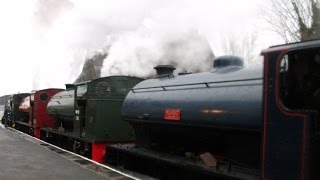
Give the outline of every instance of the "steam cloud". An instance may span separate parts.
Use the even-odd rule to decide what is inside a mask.
[[[185,71],[192,72],[205,71],[211,68],[213,55],[222,54],[217,40],[221,31],[228,32],[232,29],[236,31],[243,31],[243,25],[248,23],[249,12],[238,8],[242,2],[226,2],[201,0],[197,1],[191,0],[165,0],[161,1],[153,0],[90,0],[33,0],[28,3],[20,2],[22,7],[14,22],[15,34],[12,35],[22,43],[18,46],[14,43],[9,44],[11,49],[7,54],[16,54],[16,49],[22,49],[18,57],[21,69],[28,70],[31,77],[25,77],[26,83],[20,86],[26,89],[17,91],[25,91],[53,87],[62,87],[66,83],[72,83],[79,77],[85,61],[99,54],[107,54],[97,74],[104,76],[119,74],[143,77],[147,77],[154,73],[153,67],[159,64],[171,64],[177,67],[178,72]],[[12,16],[17,13],[8,11]],[[9,41],[10,37],[2,36]],[[14,2],[11,7],[17,7]],[[248,5],[253,7],[253,2]],[[227,11],[221,9],[229,8]],[[7,47],[8,43],[2,45]],[[17,64],[12,61],[12,65]]]
[[[212,66],[212,60],[214,56],[209,44],[205,37],[199,33],[196,25],[193,21],[188,8],[179,7],[178,4],[167,1],[160,3],[145,0],[131,1],[126,0],[118,2],[112,2],[96,1],[92,2],[63,0],[54,1],[39,0],[35,14],[35,20],[40,27],[45,27],[45,42],[52,46],[45,49],[52,48],[62,56],[56,56],[63,65],[55,69],[68,71],[65,67],[69,67],[69,79],[83,79],[84,74],[94,74],[91,72],[85,72],[79,73],[84,62],[89,57],[98,54],[102,51],[107,53],[107,57],[103,60],[103,66],[101,70],[101,76],[118,75],[126,75],[142,77],[148,77],[154,73],[153,67],[160,64],[170,64],[176,66],[178,71],[196,72],[209,70]],[[35,78],[34,83],[38,79],[43,72],[35,74]],[[33,84],[36,86],[43,83],[38,82]],[[83,68],[83,70],[88,70],[88,68]],[[74,77],[79,74],[78,78]]]
[[[115,37],[109,49],[107,58],[104,61],[102,72],[102,76],[121,74],[142,77],[147,77],[154,73],[153,66],[167,64],[174,65],[177,69],[177,71],[197,72],[209,70],[212,66],[212,61],[214,57],[213,53],[205,37],[201,36],[198,31],[192,23],[186,21],[188,18],[185,11],[170,10],[166,9],[164,10],[160,10],[150,17],[143,20],[141,25],[134,31],[123,32]],[[175,16],[172,14],[180,14]]]
[[[67,0],[38,0],[36,4],[36,10],[34,14],[34,16],[35,22],[43,27],[50,27],[55,20],[59,18],[59,16],[63,14],[64,12],[68,11],[73,8],[73,4],[71,1]]]

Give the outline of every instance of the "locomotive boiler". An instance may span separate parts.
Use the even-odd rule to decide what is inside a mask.
[[[138,123],[140,122],[177,125],[188,126],[188,125],[197,126],[218,127],[226,129],[232,129],[260,131],[261,127],[262,111],[262,72],[257,70],[242,69],[242,60],[236,57],[225,56],[215,60],[214,66],[214,70],[210,72],[176,76],[169,74],[162,74],[163,69],[171,67],[156,66],[158,72],[158,78],[144,81],[134,87],[127,97],[123,107],[123,117]]]

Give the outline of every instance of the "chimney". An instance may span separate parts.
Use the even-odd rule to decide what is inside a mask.
[[[157,73],[157,77],[168,76],[173,76],[173,73],[176,68],[171,65],[159,65],[153,68],[156,69]]]

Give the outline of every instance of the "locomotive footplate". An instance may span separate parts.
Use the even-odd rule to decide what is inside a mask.
[[[137,171],[141,173],[144,173],[157,178],[174,179],[179,179],[183,178],[194,179],[209,179],[213,178],[226,179],[240,179],[255,180],[260,179],[259,171],[240,166],[238,165],[225,162],[218,162],[217,166],[213,167],[208,167],[200,160],[193,159],[189,159],[185,157],[174,155],[166,153],[160,153],[149,149],[141,148],[135,148],[133,144],[117,144],[115,145],[108,145],[107,162],[114,163],[118,163],[115,165],[123,165],[125,168]]]
[[[56,129],[48,128],[41,128],[42,134],[44,131],[44,133],[55,134],[53,135],[58,135],[66,137],[73,138],[73,139],[85,142],[91,143],[92,141],[91,139],[85,138],[80,138],[79,136],[75,136],[73,132],[72,131],[68,132],[70,131],[61,132]],[[41,137],[43,138],[46,137],[46,134],[45,134]]]
[[[18,124],[32,128],[34,127],[28,123],[23,122],[19,121],[15,121],[15,124]]]
[[[16,121],[14,122],[15,126],[15,129],[17,129],[25,133],[33,135],[33,133],[34,127],[28,123],[20,121]]]

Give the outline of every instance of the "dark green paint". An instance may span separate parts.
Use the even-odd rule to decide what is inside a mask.
[[[123,101],[130,89],[138,83],[142,81],[143,79],[125,76],[113,76],[96,79],[87,83],[87,92],[81,97],[77,97],[76,101],[75,110],[80,110],[79,120],[76,120],[76,112],[75,114],[73,130],[73,134],[77,137],[92,141],[107,141],[111,142],[128,141],[134,140],[134,135],[132,130],[128,123],[122,120],[121,115],[121,109]]]

